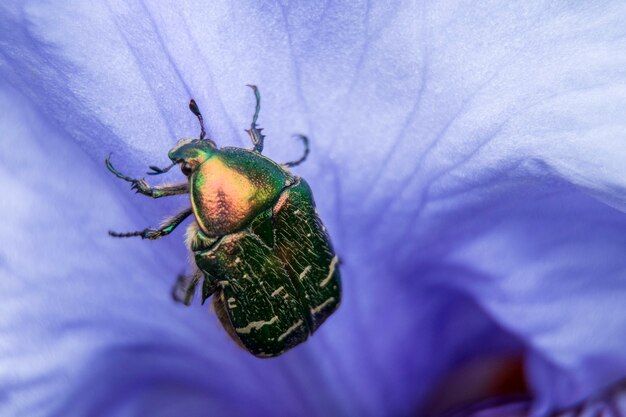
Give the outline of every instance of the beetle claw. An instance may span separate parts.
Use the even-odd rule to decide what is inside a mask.
[[[132,190],[135,190],[136,193],[140,193],[144,195],[153,196],[153,191],[145,180],[146,179],[142,179],[138,180],[133,180],[131,187]]]

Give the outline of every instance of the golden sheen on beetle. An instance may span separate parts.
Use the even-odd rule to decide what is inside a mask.
[[[166,220],[159,228],[126,233],[108,232],[113,237],[138,237],[154,240],[169,234],[188,217],[193,218],[188,230],[188,245],[194,256],[195,268],[191,274],[178,277],[172,291],[173,299],[186,305],[190,305],[197,287],[202,285],[202,303],[211,297],[217,314],[226,331],[236,343],[257,357],[275,357],[303,342],[338,308],[341,298],[339,263],[326,230],[318,216],[311,190],[305,180],[290,173],[288,169],[303,162],[309,154],[308,138],[298,135],[304,145],[304,154],[296,161],[279,164],[262,155],[264,137],[256,124],[260,109],[260,95],[256,86],[250,85],[255,95],[256,107],[248,134],[254,146],[250,149],[231,147],[218,148],[215,142],[207,138],[202,116],[193,98],[188,106],[198,119],[201,129],[199,139],[182,139],[167,153],[173,164],[165,168],[150,165],[148,175],[159,175],[178,165],[188,181],[172,185],[150,186],[145,180],[128,177],[116,170],[107,157],[106,166],[117,177],[131,183],[131,188],[138,193],[155,198],[181,194],[190,194],[190,207]]]

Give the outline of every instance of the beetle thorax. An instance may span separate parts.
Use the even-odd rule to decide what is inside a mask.
[[[239,231],[250,221],[277,198],[284,184],[284,179],[276,177],[276,173],[268,171],[266,167],[255,165],[251,167],[247,164],[239,165],[241,154],[234,160],[227,155],[219,154],[202,163],[191,177],[191,197],[193,210],[200,227],[207,236],[221,236]]]

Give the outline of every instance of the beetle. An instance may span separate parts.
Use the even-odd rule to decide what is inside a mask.
[[[232,339],[239,345],[257,357],[275,357],[303,342],[337,309],[341,301],[341,284],[338,258],[333,249],[328,233],[318,215],[310,187],[304,179],[291,174],[289,169],[305,161],[309,153],[309,143],[306,136],[296,135],[304,143],[304,153],[299,160],[280,164],[262,155],[265,138],[257,124],[261,98],[257,86],[248,85],[254,92],[256,107],[248,133],[253,145],[251,149],[232,147],[218,148],[215,142],[207,137],[201,113],[194,99],[188,106],[201,125],[199,139],[182,139],[167,153],[172,163],[165,168],[150,165],[148,175],[160,175],[178,165],[188,181],[171,185],[150,186],[144,179],[135,179],[118,172],[111,163],[111,154],[105,161],[108,170],[121,179],[128,182],[137,193],[154,198],[183,194],[190,194],[190,207],[164,221],[160,227],[127,233],[108,232],[113,237],[139,237],[152,240],[168,235],[188,217],[194,216],[187,232],[187,244],[195,259],[194,272],[178,277],[172,291],[175,300],[189,306],[197,287],[202,280],[202,304],[211,296],[217,316]]]

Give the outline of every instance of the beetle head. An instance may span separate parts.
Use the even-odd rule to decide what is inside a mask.
[[[169,151],[168,155],[174,164],[179,164],[184,175],[188,176],[201,164],[212,156],[217,149],[216,145],[212,140],[206,139],[181,139],[174,148]]]
[[[181,139],[174,148],[169,151],[168,155],[174,164],[180,164],[181,170],[183,174],[189,177],[192,172],[203,162],[213,155],[216,149],[216,144],[211,140],[205,138],[206,133],[201,113],[195,101],[191,99],[189,105],[190,111],[197,117],[201,129],[199,139]]]

